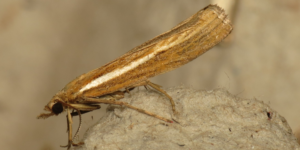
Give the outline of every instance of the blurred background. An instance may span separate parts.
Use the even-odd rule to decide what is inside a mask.
[[[77,0],[53,0],[49,1],[27,0],[0,0],[0,123],[0,149],[30,149],[51,150],[60,149],[59,145],[67,144],[66,121],[65,114],[49,118],[45,120],[37,120],[36,116],[43,112],[44,107],[52,97],[56,93],[77,76],[108,63],[138,45],[170,29],[209,4],[210,0],[125,0],[91,0],[87,1]],[[294,133],[300,132],[300,17],[300,0],[241,0],[235,2],[229,9],[234,26],[234,30],[229,38],[192,62],[176,70],[151,79],[155,83],[159,84],[166,88],[179,85],[183,85],[200,90],[212,90],[218,88],[224,88],[236,96],[248,99],[258,99],[268,104],[281,115],[286,118]],[[105,113],[105,108],[83,116],[83,128],[79,138],[82,138],[83,133]],[[77,128],[77,116],[74,120],[74,128]]]

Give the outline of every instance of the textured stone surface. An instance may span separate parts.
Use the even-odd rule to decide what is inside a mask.
[[[157,119],[127,108],[115,107],[112,111],[111,109],[100,119],[98,123],[90,128],[85,135],[84,139],[85,145],[75,148],[79,150],[88,149],[141,149],[145,150],[160,149],[170,149],[174,150],[189,149],[264,149],[282,149],[287,150],[300,148],[298,143],[285,119],[267,105],[260,101],[253,99],[242,99],[230,94],[225,90],[221,89],[217,89],[212,91],[197,91],[192,89],[181,87],[173,87],[166,91],[173,97],[176,104],[176,108],[181,114],[171,117],[171,108],[168,99],[160,94],[152,90],[148,91],[140,89],[133,92],[126,98],[122,100],[140,108],[142,108],[168,118],[172,118],[177,121],[173,123],[167,123]]]

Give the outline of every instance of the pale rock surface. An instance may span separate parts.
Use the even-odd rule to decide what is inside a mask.
[[[299,145],[284,117],[281,116],[275,111],[261,101],[254,99],[243,99],[232,95],[223,89],[218,89],[210,91],[198,91],[190,88],[182,87],[173,87],[165,91],[174,99],[179,115],[172,115],[171,106],[169,100],[164,96],[156,91],[140,89],[132,91],[130,96],[129,94],[121,100],[129,103],[134,106],[139,107],[167,118],[173,118],[174,123],[168,123],[127,108],[115,107],[108,107],[113,109],[108,109],[107,113],[93,127],[89,128],[85,135],[83,140],[85,144],[74,149],[81,150],[98,150],[102,149],[119,150],[119,149],[126,150],[130,149],[135,150],[160,150],[164,149],[181,150],[192,150],[199,149],[218,150],[223,149],[227,150],[238,149],[253,149],[266,150],[270,149],[287,150],[291,150],[300,149]]]

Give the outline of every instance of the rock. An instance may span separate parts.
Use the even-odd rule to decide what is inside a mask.
[[[78,150],[92,149],[97,150],[108,149],[112,150],[116,149],[128,150],[126,149],[141,150],[159,150],[163,149],[182,150],[207,149],[205,150],[236,149],[280,149],[278,150],[300,149],[300,147],[297,141],[284,117],[281,116],[275,111],[261,101],[254,99],[243,99],[235,96],[222,89],[218,89],[210,91],[201,91],[180,86],[165,90],[174,100],[179,114],[173,116],[170,102],[166,96],[153,90],[146,90],[142,88],[133,91],[121,100],[139,108],[141,108],[169,119],[173,119],[175,123],[168,123],[128,108],[119,106],[109,107],[107,113],[99,120],[97,124],[89,128],[83,139],[84,145],[74,148]]]

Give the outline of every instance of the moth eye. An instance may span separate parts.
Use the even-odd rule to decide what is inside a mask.
[[[62,112],[63,111],[63,107],[61,103],[58,102],[56,103],[52,106],[52,112],[56,114],[56,115]]]

